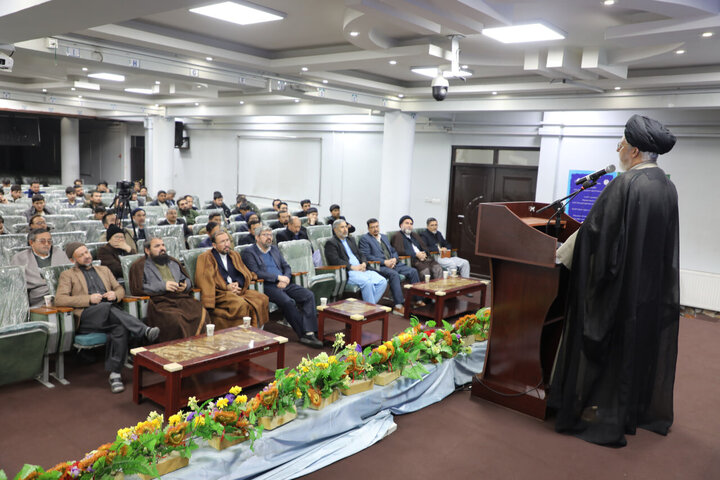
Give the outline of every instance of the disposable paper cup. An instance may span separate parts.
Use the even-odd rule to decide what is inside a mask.
[[[251,326],[251,317],[245,316],[247,317],[243,317],[243,326],[246,327],[246,328]]]
[[[425,282],[430,282],[431,276],[432,275],[426,274],[425,277]]]
[[[452,277],[456,277],[457,275],[457,270],[456,268],[452,268],[450,273]]]
[[[215,325],[213,324],[206,324],[207,334],[209,336],[213,336],[214,334]]]
[[[448,277],[448,273],[447,271],[443,271],[443,279],[447,279]]]
[[[51,307],[53,303],[53,296],[51,295],[45,295],[44,298],[44,303],[46,307]]]
[[[324,307],[327,306],[327,298],[325,297],[321,297],[320,300],[320,305]]]

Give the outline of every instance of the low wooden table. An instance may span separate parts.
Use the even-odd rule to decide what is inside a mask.
[[[233,386],[247,387],[267,382],[275,378],[275,371],[261,366],[250,360],[255,357],[277,353],[277,368],[283,368],[286,338],[252,327],[241,326],[215,331],[214,336],[200,335],[130,350],[134,357],[133,390],[133,401],[138,404],[144,396],[163,406],[167,414],[173,414],[187,404],[188,397],[194,396],[200,401],[224,394]],[[145,370],[159,374],[163,380],[143,386],[143,374]]]
[[[318,338],[325,341],[334,342],[335,332],[324,334],[325,319],[331,319],[345,323],[345,329],[346,333],[345,340],[348,344],[355,342],[359,345],[364,346],[382,341],[388,340],[388,315],[392,308],[369,303],[353,298],[349,298],[324,306],[318,306]],[[382,320],[382,336],[362,331],[362,326],[371,322]]]
[[[445,279],[441,279],[404,285],[405,300],[404,305],[404,315],[407,319],[412,314],[433,318],[438,324],[442,320],[459,314],[476,310],[484,306],[489,281],[460,277],[452,277]],[[415,307],[413,299],[414,296],[435,300],[435,306],[429,305],[423,307]],[[478,295],[477,302],[466,296],[469,292]]]

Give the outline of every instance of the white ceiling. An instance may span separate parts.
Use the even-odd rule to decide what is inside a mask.
[[[605,6],[602,0],[542,1],[418,0],[254,0],[256,4],[286,13],[285,20],[243,27],[191,13],[188,8],[215,3],[207,0],[3,0],[0,4],[0,42],[15,46],[13,73],[0,72],[1,100],[81,108],[84,115],[123,116],[154,113],[202,117],[242,115],[251,105],[274,108],[284,104],[288,114],[318,112],[341,104],[349,112],[400,109],[410,113],[573,108],[637,108],[643,98],[647,107],[669,107],[668,94],[674,95],[671,106],[720,107],[720,100],[709,106],[706,96],[720,91],[720,0],[617,0],[615,5]],[[460,35],[460,63],[474,73],[466,83],[453,79],[447,100],[435,103],[430,94],[430,80],[409,71],[414,66],[449,66],[451,57],[449,35]],[[539,19],[567,33],[566,40],[506,46],[480,34],[483,28],[525,23]],[[123,73],[127,78],[123,84],[86,78],[92,72]],[[100,84],[100,91],[71,89],[77,80]],[[132,87],[157,88],[154,95],[128,94],[122,89]],[[58,39],[57,49],[49,45],[49,38]],[[713,37],[702,38],[702,32],[713,32]]]

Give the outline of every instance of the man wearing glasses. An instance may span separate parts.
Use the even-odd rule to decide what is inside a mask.
[[[25,267],[26,283],[30,307],[38,307],[44,304],[43,296],[51,294],[47,284],[40,272],[40,268],[67,264],[71,263],[64,251],[57,246],[53,246],[50,232],[45,228],[35,228],[30,230],[28,237],[29,249],[19,252],[12,257],[11,264]]]
[[[633,434],[640,427],[666,436],[673,421],[673,392],[678,344],[679,309],[678,218],[678,199],[675,187],[666,174],[657,164],[657,157],[673,149],[676,138],[666,127],[651,118],[635,115],[626,124],[623,138],[617,146],[620,167],[624,172],[608,184],[596,201],[577,233],[573,249],[568,252],[568,241],[557,252],[564,265],[571,269],[564,330],[550,392],[550,406],[557,409],[556,430],[572,434],[589,442],[617,447],[626,445],[625,434]]]

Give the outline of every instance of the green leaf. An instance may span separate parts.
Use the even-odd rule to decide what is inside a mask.
[[[25,464],[15,477],[14,480],[22,480],[30,474],[37,471],[42,473],[43,469],[40,466],[36,465]]]

